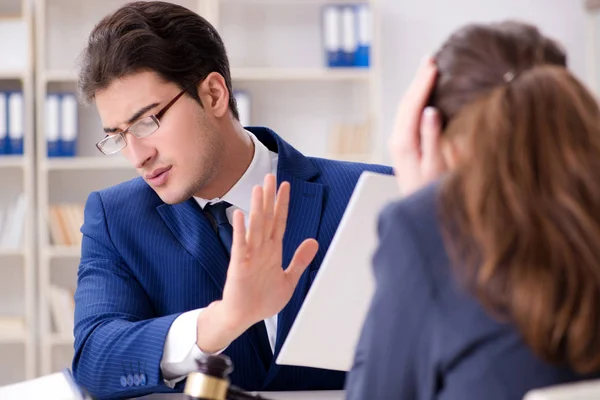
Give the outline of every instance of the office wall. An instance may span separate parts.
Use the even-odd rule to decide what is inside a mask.
[[[382,129],[380,133],[380,143],[387,157],[386,141],[391,131],[397,103],[412,78],[415,69],[422,57],[431,52],[455,29],[466,23],[476,21],[482,22],[502,20],[508,18],[516,18],[536,24],[547,34],[562,42],[567,49],[569,57],[569,65],[576,75],[587,82],[586,59],[586,15],[582,0],[395,0],[381,0],[382,24],[381,28],[383,53],[382,118]]]

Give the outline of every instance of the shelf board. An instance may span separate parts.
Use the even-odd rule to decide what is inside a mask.
[[[370,69],[366,68],[232,68],[232,80],[259,81],[365,81],[369,79],[371,75]]]
[[[282,68],[260,67],[254,68],[243,67],[239,68],[232,68],[231,72],[233,80],[256,81],[364,81],[370,79],[370,69],[366,68]],[[65,70],[55,70],[45,72],[46,82],[77,82],[77,77],[76,72]]]
[[[79,246],[56,245],[52,245],[47,248],[47,253],[50,258],[67,258],[65,257],[74,258],[80,258],[81,250]]]
[[[373,154],[371,153],[344,153],[340,154],[328,154],[327,158],[335,160],[343,161],[360,162],[367,163],[372,162]]]
[[[0,155],[0,168],[14,168],[16,167],[21,168],[25,166],[26,165],[25,161],[25,157],[21,155]]]
[[[52,170],[56,171],[61,170],[98,170],[121,169],[133,169],[132,165],[124,158],[103,157],[98,156],[94,157],[85,157],[60,158],[53,158],[45,160],[43,164],[46,170]]]
[[[366,3],[375,4],[377,0],[220,0],[221,3],[238,4],[250,4],[279,5],[283,6],[288,5],[311,5],[318,4],[316,5],[329,4],[341,4],[361,4]]]
[[[0,344],[7,343],[25,343],[26,339],[26,336],[24,331],[20,333],[0,333]]]
[[[0,70],[0,80],[18,80],[23,81],[25,77],[26,73],[24,71],[20,70]]]
[[[22,256],[25,254],[23,249],[17,248],[4,248],[0,247],[0,257],[5,257],[10,256],[8,257],[17,256]]]
[[[45,78],[45,83],[52,82],[77,82],[78,78],[77,72],[72,70],[49,70],[44,73],[43,77]]]
[[[0,316],[0,343],[24,343],[27,339],[27,331],[25,327],[24,320],[19,317],[10,317]]]
[[[71,335],[60,333],[52,333],[49,340],[50,345],[73,345],[74,341],[74,339],[73,335]]]

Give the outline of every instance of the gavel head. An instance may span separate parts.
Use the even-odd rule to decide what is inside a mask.
[[[185,385],[184,394],[190,398],[196,400],[226,400],[229,384],[228,376],[233,370],[233,365],[229,357],[225,355],[203,355],[197,362],[197,371],[189,374]]]

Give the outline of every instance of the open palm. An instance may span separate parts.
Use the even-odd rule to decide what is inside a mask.
[[[286,182],[282,183],[277,194],[275,175],[269,174],[265,178],[263,187],[256,186],[252,193],[252,201],[248,229],[246,230],[243,213],[239,210],[235,211],[233,219],[233,239],[230,263],[222,301],[230,312],[230,316],[244,325],[250,326],[259,321],[277,314],[289,301],[302,274],[313,259],[318,249],[318,243],[313,239],[307,239],[298,248],[287,269],[282,268],[282,250],[288,212],[290,192],[290,185]]]

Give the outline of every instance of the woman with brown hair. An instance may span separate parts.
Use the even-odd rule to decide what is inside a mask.
[[[469,25],[452,34],[432,61],[422,67],[400,107],[393,146],[397,176],[405,191],[415,189],[427,176],[411,181],[401,169],[407,158],[400,154],[409,136],[402,132],[439,124],[443,129],[440,141],[444,156],[430,175],[436,175],[445,163],[449,171],[439,180],[385,208],[379,222],[380,245],[373,259],[377,288],[346,383],[348,399],[521,399],[530,389],[600,376],[600,178],[600,108],[591,94],[565,67],[565,56],[561,48],[530,25],[508,22],[488,25]],[[428,102],[437,112],[427,111],[422,121],[421,112]]]

